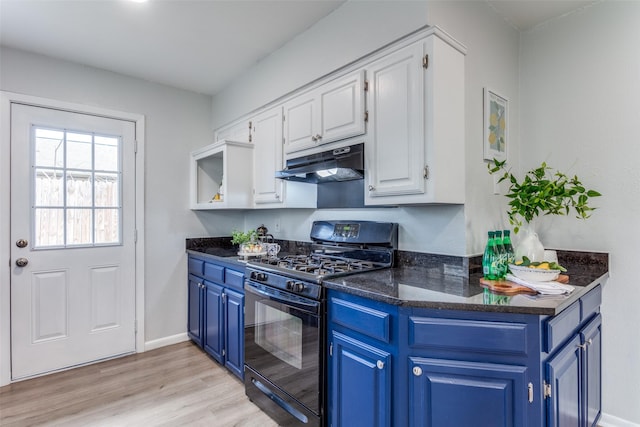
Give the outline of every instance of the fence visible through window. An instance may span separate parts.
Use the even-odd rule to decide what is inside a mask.
[[[121,137],[34,126],[32,143],[33,199],[32,219],[35,248],[42,248],[117,245],[121,244],[121,210],[122,206],[121,191]]]

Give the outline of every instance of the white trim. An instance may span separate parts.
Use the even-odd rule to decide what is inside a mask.
[[[137,240],[135,252],[136,288],[136,352],[145,351],[145,346],[144,255],[144,211],[144,192],[145,188],[144,175],[145,119],[144,115],[113,110],[10,92],[0,90],[0,253],[0,265],[7,265],[10,261],[10,133],[11,126],[10,109],[12,103],[17,103],[56,109],[135,122],[137,147],[136,164],[136,208],[135,217],[137,232]],[[0,386],[11,383],[10,316],[10,267],[0,269]]]
[[[145,351],[149,351],[166,346],[184,342],[190,340],[186,332],[182,333],[157,339],[149,341],[145,343]]]
[[[603,413],[600,420],[597,423],[599,427],[640,427],[640,425],[624,419],[616,417],[612,415]]]

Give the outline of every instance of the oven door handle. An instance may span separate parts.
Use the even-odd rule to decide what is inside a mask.
[[[275,293],[276,292],[271,292],[260,289],[253,285],[248,281],[245,285],[245,290],[257,294],[267,297],[277,302],[284,304],[293,304],[298,306],[302,306],[309,307],[312,312],[316,313],[320,304],[320,303],[315,301],[307,302],[302,301],[302,298],[298,298],[294,299],[283,298]]]

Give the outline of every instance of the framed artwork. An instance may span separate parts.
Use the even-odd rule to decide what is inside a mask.
[[[484,87],[484,132],[483,155],[485,160],[489,160],[496,159],[502,161],[507,159],[507,147],[509,142],[508,135],[509,126],[508,117],[508,99],[499,95],[490,89]]]

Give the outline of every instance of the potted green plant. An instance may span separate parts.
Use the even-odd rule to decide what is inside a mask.
[[[239,252],[246,254],[260,253],[263,252],[262,246],[257,240],[257,234],[256,230],[251,230],[244,232],[245,231],[233,230],[232,233],[232,238],[231,243],[239,245]]]
[[[533,261],[542,261],[540,252],[543,248],[530,224],[537,216],[554,215],[567,215],[573,210],[578,219],[587,219],[596,208],[589,206],[590,198],[601,196],[600,192],[590,189],[586,189],[577,176],[570,177],[563,173],[550,167],[544,162],[538,167],[527,171],[522,180],[518,180],[506,167],[506,162],[493,159],[487,166],[490,174],[501,174],[498,182],[508,181],[509,185],[506,197],[510,199],[509,204],[508,216],[510,224],[514,226],[514,233],[518,233],[522,227],[527,228],[527,234],[518,246],[524,244],[538,246],[532,253],[531,248],[516,247],[516,259],[525,255]]]

